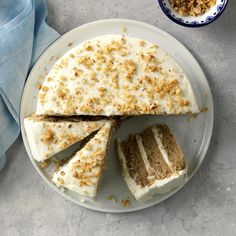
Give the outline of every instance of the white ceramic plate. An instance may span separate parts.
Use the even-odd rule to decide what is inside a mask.
[[[210,142],[213,126],[213,105],[211,93],[205,76],[201,68],[195,59],[191,54],[183,45],[170,35],[163,31],[150,25],[140,22],[122,19],[113,19],[93,22],[79,27],[65,34],[50,46],[41,56],[33,68],[29,76],[25,86],[22,98],[20,115],[22,136],[28,154],[34,166],[40,175],[48,184],[52,188],[65,198],[81,206],[95,210],[107,212],[128,212],[143,209],[154,205],[166,199],[178,191],[181,187],[163,195],[157,195],[151,200],[144,203],[137,202],[132,196],[122,178],[116,152],[113,141],[107,157],[108,161],[107,168],[104,173],[98,196],[96,201],[85,201],[77,194],[67,190],[63,192],[51,182],[51,178],[53,171],[53,167],[42,169],[38,167],[37,162],[33,160],[26,136],[23,124],[23,119],[36,110],[36,104],[38,92],[37,84],[42,83],[46,75],[57,59],[72,47],[84,41],[97,36],[105,34],[122,34],[144,39],[156,43],[171,54],[178,62],[184,70],[190,80],[191,84],[193,88],[200,108],[207,107],[208,111],[200,114],[196,117],[188,116],[144,116],[136,117],[126,121],[115,135],[114,140],[118,137],[123,138],[127,137],[131,133],[138,132],[155,123],[162,122],[166,123],[170,126],[182,148],[189,165],[188,175],[190,179],[199,167],[204,158]],[[75,145],[64,153],[57,156],[59,158],[67,156],[75,150],[79,146]],[[121,199],[129,199],[131,204],[129,207],[125,207],[120,204]],[[108,195],[113,195],[118,203],[108,200]]]

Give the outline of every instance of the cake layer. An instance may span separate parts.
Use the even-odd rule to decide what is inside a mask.
[[[57,61],[47,76],[39,92],[36,114],[41,115],[61,115],[65,116],[78,115],[88,115],[93,116],[102,115],[106,116],[125,115],[152,114],[174,114],[195,113],[199,112],[196,100],[188,78],[173,57],[153,43],[147,41],[126,36],[116,35],[103,35],[82,43],[70,50]]]
[[[90,141],[86,143],[84,147],[80,150],[63,166],[56,172],[54,174],[52,180],[56,185],[60,187],[64,187],[81,195],[91,197],[93,198],[96,197],[98,187],[102,174],[103,168],[104,170],[105,158],[111,137],[114,121],[110,120],[105,123],[105,124]]]
[[[103,126],[107,120],[103,119],[98,121],[85,121],[78,118],[65,118],[51,117],[31,116],[24,119],[24,125],[27,137],[28,142],[30,147],[33,158],[38,161],[43,161],[49,158],[59,152],[64,150],[73,144],[83,139]]]
[[[127,141],[118,141],[118,152],[121,163],[123,175],[127,185],[137,200],[141,201],[145,201],[153,197],[153,195],[165,193],[179,186],[185,182],[187,178],[187,166],[182,152],[168,126],[164,125],[156,125],[144,131],[140,134],[134,136],[130,136]],[[142,183],[137,180],[136,176],[141,176],[146,178],[145,182],[142,178]],[[142,163],[141,168],[136,168],[136,162]],[[126,146],[133,147],[128,150],[122,147]],[[135,161],[129,162],[130,158]]]
[[[170,162],[172,167],[173,168],[177,171],[179,171],[185,168],[186,167],[186,163],[184,159],[184,156],[180,147],[177,143],[175,139],[168,126],[166,125],[157,125],[156,128],[162,143],[164,148],[166,151]]]
[[[127,143],[123,142],[121,143],[122,149],[122,151],[125,155],[126,164],[129,170],[129,173],[134,180],[135,178],[135,180],[137,184],[142,186],[142,187],[148,184],[148,176],[149,174],[147,170],[144,162],[138,147],[138,145],[136,141],[135,136],[130,136],[129,140]]]
[[[163,157],[156,141],[154,137],[152,129],[146,129],[141,135],[142,139],[142,143],[144,147],[144,149],[146,153],[151,166],[152,166],[155,173],[155,179],[163,179],[169,177],[172,173],[171,169],[170,168],[165,161]]]

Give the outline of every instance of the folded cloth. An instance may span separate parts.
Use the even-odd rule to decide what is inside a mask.
[[[19,134],[20,130],[19,123],[19,109],[21,96],[25,80],[30,69],[38,57],[59,35],[56,31],[49,27],[46,23],[46,18],[47,14],[46,5],[44,0],[1,0],[0,3],[0,169],[2,168],[5,162],[5,153],[15,140]]]

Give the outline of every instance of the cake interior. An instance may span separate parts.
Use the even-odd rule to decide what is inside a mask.
[[[155,173],[155,178],[158,179],[164,179],[168,177],[172,174],[172,172],[170,168],[165,161],[163,157],[156,141],[154,137],[153,132],[151,128],[150,128],[146,130],[139,136],[141,136],[144,149],[147,155],[148,160],[151,166],[152,166]]]
[[[126,160],[126,164],[128,168],[130,176],[135,180],[138,185],[145,186],[149,184],[148,177],[148,173],[146,169],[145,165],[140,152],[134,135],[130,135],[129,140],[126,142],[123,141],[121,144],[122,150],[124,154]]]
[[[186,168],[186,163],[182,151],[170,130],[166,125],[159,124],[145,130],[140,134],[130,135],[127,141],[122,141],[121,145],[123,153],[125,157],[127,167],[130,175],[135,181],[137,185],[141,185],[142,187],[150,185],[156,180],[163,180],[169,178],[177,172],[182,170]],[[158,140],[160,140],[159,143],[155,137],[155,130],[157,130]],[[141,142],[137,143],[137,136],[141,137]],[[143,153],[139,150],[143,150],[146,152]]]
[[[32,114],[28,117],[31,120],[41,122],[39,121],[52,122],[58,123],[61,122],[74,122],[89,121],[94,121],[107,120],[111,120],[112,118],[101,116],[48,116]]]
[[[172,167],[175,171],[179,171],[185,168],[186,167],[186,163],[184,157],[184,156],[181,150],[169,128],[167,125],[157,125],[157,128],[159,132],[161,140],[166,151],[168,155],[168,158],[172,165]]]

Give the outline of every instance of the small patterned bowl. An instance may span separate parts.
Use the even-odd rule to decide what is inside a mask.
[[[176,23],[183,26],[188,27],[194,27],[192,28],[204,26],[209,24],[216,20],[223,12],[227,6],[228,0],[218,0],[216,1],[216,5],[212,7],[206,12],[202,15],[198,16],[180,16],[171,6],[169,2],[169,0],[158,0],[161,8],[163,11],[167,16],[169,18]]]

